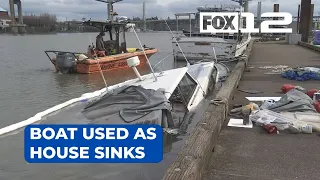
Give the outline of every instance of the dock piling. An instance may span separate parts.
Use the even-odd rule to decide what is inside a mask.
[[[301,8],[300,21],[299,32],[300,32],[302,37],[301,40],[302,42],[306,42],[307,43],[309,39],[310,24],[310,20],[311,4],[311,0],[301,0]]]

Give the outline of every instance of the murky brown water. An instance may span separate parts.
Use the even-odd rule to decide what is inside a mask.
[[[82,94],[103,88],[104,84],[100,73],[87,75],[85,74],[78,74],[66,75],[55,73],[53,66],[45,54],[44,50],[56,50],[76,52],[85,52],[91,40],[95,40],[96,34],[89,33],[85,34],[81,33],[77,34],[42,35],[22,36],[10,36],[0,35],[0,123],[0,127],[4,127],[11,124],[24,120],[39,112],[66,101],[72,98],[78,97]],[[138,33],[142,44],[159,49],[159,52],[154,55],[150,58],[152,65],[161,59],[172,53],[171,38],[170,33],[162,32],[157,33]],[[133,71],[124,70],[122,71],[105,73],[108,85],[111,85],[132,77],[134,75]],[[133,33],[127,33],[127,47],[139,47],[139,43]],[[171,54],[163,63],[163,69],[171,69],[173,65],[173,58]],[[147,68],[142,71],[142,75],[150,70]]]
[[[26,119],[43,110],[66,101],[70,99],[78,97],[82,94],[100,89],[105,86],[100,73],[87,75],[83,74],[69,74],[67,75],[56,73],[51,63],[47,58],[44,52],[46,50],[59,50],[77,52],[81,52],[85,51],[89,42],[89,37],[95,39],[96,34],[61,34],[57,35],[15,36],[0,36],[0,45],[0,70],[1,74],[0,79],[1,84],[0,89],[0,126],[3,127]],[[108,180],[153,180],[160,179],[167,168],[175,159],[186,139],[188,134],[177,137],[165,136],[165,153],[163,161],[157,164],[27,164],[24,158],[24,153],[23,132],[19,131],[0,138],[0,155],[1,159],[0,166],[0,179],[9,180],[13,179],[38,180],[57,180],[55,179],[68,180],[74,179],[81,180],[95,179]],[[152,47],[158,48],[159,52],[151,57],[151,63],[154,64],[168,55],[172,53],[171,42],[171,35],[168,33],[140,33],[139,36],[143,44]],[[108,85],[114,84],[134,77],[134,73],[130,69],[105,73]],[[127,33],[128,47],[140,47],[134,34]],[[53,120],[49,120],[46,122],[52,124],[65,123],[76,123],[66,117],[58,117]],[[164,70],[173,68],[173,58],[171,54],[160,67]],[[148,66],[139,69],[142,75],[149,72]],[[194,116],[195,120],[201,117]]]

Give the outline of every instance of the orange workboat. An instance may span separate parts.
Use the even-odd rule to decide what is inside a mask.
[[[127,48],[126,45],[125,35],[126,29],[126,23],[114,23],[106,22],[88,21],[83,24],[96,27],[101,28],[101,32],[109,32],[110,40],[104,42],[105,46],[108,50],[108,52],[96,51],[93,44],[88,47],[88,51],[86,53],[82,53],[59,51],[44,51],[54,66],[57,71],[63,73],[84,73],[86,74],[100,72],[100,70],[105,71],[116,70],[122,68],[129,68],[126,59],[136,56],[139,58],[140,62],[139,66],[143,66],[147,64],[146,55],[148,58],[157,52],[157,49],[143,46],[144,51],[140,48]],[[122,33],[122,42],[120,42],[120,33]],[[113,40],[113,32],[115,32],[115,40]],[[50,52],[54,54],[53,56],[50,56]],[[109,55],[104,55],[107,53]]]

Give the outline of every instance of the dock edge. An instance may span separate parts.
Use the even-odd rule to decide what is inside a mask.
[[[315,46],[311,44],[300,41],[299,40],[298,45],[299,45],[306,48],[319,52],[320,52],[320,47]]]
[[[243,73],[246,67],[248,62],[251,55],[251,51],[254,44],[257,40],[251,40],[244,54],[245,58],[237,63],[234,69],[216,95],[212,103],[210,103],[205,112],[202,116],[201,120],[198,122],[191,135],[187,140],[175,160],[166,171],[162,179],[165,180],[198,180],[203,179],[206,169],[207,171],[208,166],[219,136],[223,122],[226,120],[228,112],[229,106],[229,102],[233,96],[233,91],[237,88]]]

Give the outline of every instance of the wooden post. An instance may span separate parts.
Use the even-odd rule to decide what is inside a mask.
[[[298,11],[297,20],[297,31],[298,35],[300,32],[299,28],[300,24],[300,10],[301,8],[299,3],[298,7]]]
[[[299,33],[300,31],[302,38],[301,36],[301,41],[307,43],[309,39],[310,23],[310,18],[311,4],[311,0],[301,0],[301,15],[300,20],[301,18],[300,28]]]
[[[259,35],[261,35],[261,2],[262,1],[258,2],[257,16],[259,31]]]
[[[279,4],[274,4],[274,12],[279,12]],[[275,17],[272,19],[277,20],[278,20],[278,17]]]

